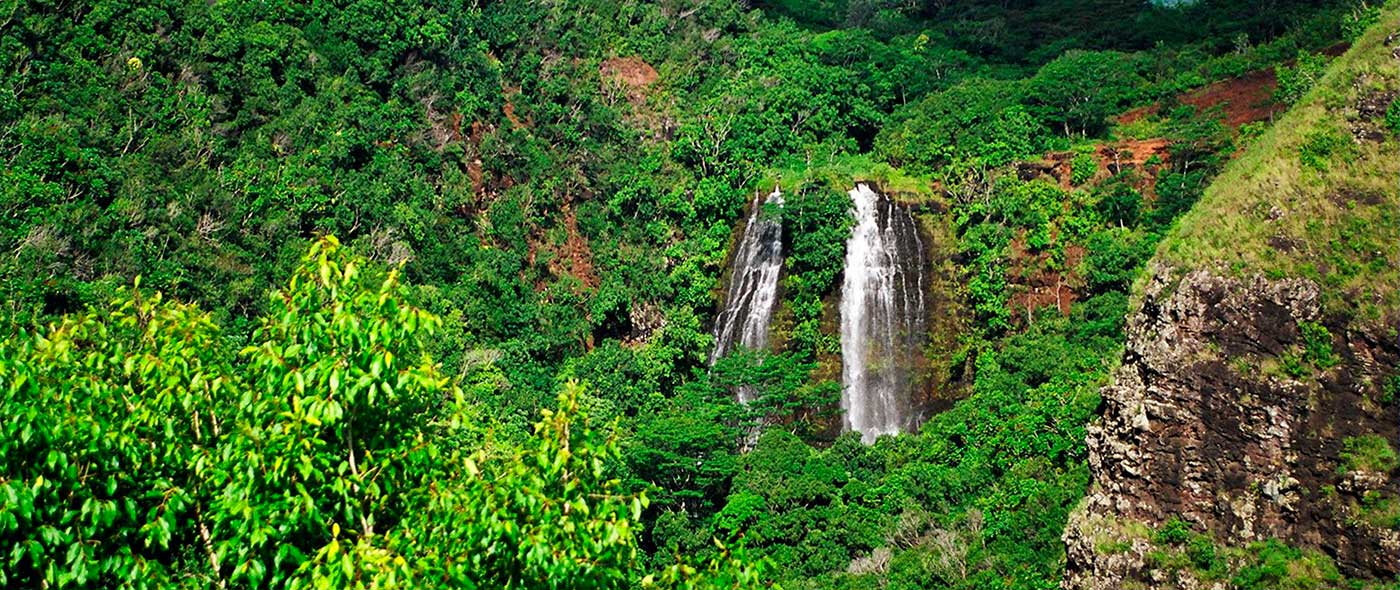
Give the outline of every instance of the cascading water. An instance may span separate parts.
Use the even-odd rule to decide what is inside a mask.
[[[927,326],[925,303],[925,249],[912,214],[862,183],[849,192],[855,206],[856,224],[847,245],[841,305],[841,333],[843,389],[841,401],[847,430],[860,432],[864,443],[871,443],[880,435],[897,433],[913,426],[913,394]]]
[[[779,276],[783,259],[781,218],[772,214],[773,207],[780,207],[783,203],[781,192],[776,189],[761,202],[756,198],[733,262],[733,273],[723,308],[716,322],[714,335],[716,343],[709,360],[711,365],[724,356],[741,348],[766,351],[769,343],[770,323],[776,300]],[[741,387],[737,393],[740,402],[746,404],[752,401],[756,392],[750,387]]]

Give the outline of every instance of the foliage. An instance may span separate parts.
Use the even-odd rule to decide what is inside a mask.
[[[885,127],[876,139],[876,150],[891,162],[923,170],[935,170],[954,162],[968,162],[995,167],[1035,154],[1045,145],[1042,125],[1019,104],[1020,85],[1003,81],[973,78],[961,82],[948,89],[931,95],[918,104],[897,113],[895,121]]]
[[[0,375],[5,383],[6,447],[0,473],[9,502],[0,517],[7,562],[0,574],[9,585],[59,587],[111,586],[168,587],[187,577],[211,585],[245,587],[395,586],[401,584],[591,588],[631,587],[640,577],[635,525],[647,497],[625,493],[604,468],[618,457],[616,440],[599,440],[580,407],[578,387],[569,386],[536,428],[536,437],[522,448],[493,448],[456,381],[442,375],[422,350],[441,320],[407,304],[395,270],[386,274],[345,254],[330,236],[315,243],[288,287],[272,295],[271,313],[240,352],[204,312],[133,288],[108,307],[71,316],[44,330],[18,334],[0,345]],[[710,567],[677,564],[642,582],[686,586],[708,580],[741,585],[756,583],[759,572],[726,552]]]
[[[1233,586],[1246,590],[1272,588],[1298,590],[1317,588],[1333,588],[1342,585],[1343,578],[1328,558],[1316,552],[1306,552],[1276,540],[1272,539],[1250,545],[1250,550],[1255,556],[1250,564],[1242,568],[1231,580]]]
[[[1096,173],[1098,164],[1093,154],[1077,154],[1071,162],[1071,183],[1076,186],[1080,186],[1091,180]]]
[[[1341,469],[1346,472],[1369,471],[1384,473],[1394,470],[1400,463],[1395,450],[1391,445],[1389,441],[1379,435],[1370,434],[1343,439],[1343,448],[1339,456],[1342,462]]]
[[[1125,55],[1114,52],[1070,51],[1043,66],[1029,82],[1027,93],[1034,114],[1048,125],[1061,130],[1067,136],[1074,134],[1096,134],[1104,129],[1107,117],[1118,112],[1134,100],[1142,82]]]
[[[1064,559],[1058,532],[1087,484],[1083,431],[1122,339],[1129,285],[1160,238],[1197,200],[1234,145],[1218,114],[1171,108],[1176,95],[1330,46],[1341,37],[1350,5],[1281,0],[1267,10],[1240,11],[1231,3],[892,1],[464,2],[181,3],[148,0],[67,4],[20,0],[0,9],[0,223],[4,409],[0,485],[11,499],[0,517],[6,587],[306,586],[741,587],[778,580],[795,587],[1043,588],[1055,585]],[[864,446],[850,436],[831,439],[840,385],[832,381],[834,299],[851,221],[845,190],[852,178],[876,178],[939,217],[945,188],[961,296],[975,312],[952,360],[969,395],[915,433]],[[714,300],[746,198],[772,170],[785,171],[783,291],[774,353],[741,354],[707,365]],[[1109,117],[1155,100],[1165,112],[1136,131],[1174,144],[1152,191],[1129,173],[1098,184],[1081,161],[1073,189],[1018,178],[1013,162],[1105,138]],[[1365,227],[1393,227],[1396,220],[1361,206],[1361,222],[1313,231],[1334,281],[1360,281],[1388,262]],[[1011,310],[1011,302],[1048,277],[1079,296],[1060,313]],[[1318,174],[1346,174],[1346,149],[1319,156]],[[204,311],[127,285],[136,277],[175,300],[199,302]],[[370,261],[355,259],[323,235],[334,233]],[[733,401],[739,386],[760,394],[747,408]]]
[[[1332,336],[1325,326],[1315,322],[1300,322],[1299,327],[1304,348],[1304,356],[1307,361],[1319,369],[1325,370],[1334,366],[1340,362],[1332,348]]]
[[[844,193],[819,184],[803,186],[787,199],[783,207],[785,232],[789,237],[790,248],[784,262],[787,272],[784,283],[793,317],[792,348],[812,359],[816,353],[830,350],[835,344],[822,334],[820,323],[824,311],[823,297],[834,288],[844,266],[844,246],[854,222],[849,197]]]
[[[1084,274],[1088,286],[1093,292],[1124,291],[1129,287],[1141,268],[1152,253],[1154,242],[1150,237],[1123,227],[1110,227],[1094,234],[1086,244],[1087,253],[1084,262],[1085,267]]]
[[[1346,15],[1343,27],[1343,34],[1346,39],[1353,42],[1360,38],[1366,31],[1379,21],[1381,14],[1381,5],[1371,5],[1364,1],[1352,7],[1351,12]]]
[[[1325,72],[1327,65],[1327,59],[1324,55],[1305,52],[1299,52],[1295,64],[1291,66],[1278,66],[1276,70],[1278,81],[1278,86],[1275,92],[1275,99],[1288,104],[1296,103],[1314,87]]]

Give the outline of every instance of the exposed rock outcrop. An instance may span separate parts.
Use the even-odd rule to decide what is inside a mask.
[[[1305,280],[1238,279],[1198,270],[1175,281],[1176,272],[1154,267],[1140,310],[1130,318],[1124,361],[1103,393],[1103,417],[1089,429],[1088,441],[1094,484],[1065,531],[1068,555],[1065,589],[1108,589],[1128,586],[1171,587],[1148,561],[1148,530],[1178,517],[1223,544],[1238,546],[1272,537],[1330,555],[1347,576],[1390,578],[1400,572],[1400,528],[1372,523],[1361,515],[1363,497],[1400,497],[1398,470],[1381,473],[1349,470],[1341,459],[1344,441],[1363,435],[1380,435],[1394,448],[1400,441],[1400,408],[1385,391],[1400,355],[1394,334],[1377,336],[1348,325],[1346,319],[1323,317],[1318,284]],[[1324,341],[1330,336],[1331,356],[1315,358],[1319,333]]]

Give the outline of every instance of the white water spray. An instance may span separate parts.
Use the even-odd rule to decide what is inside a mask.
[[[709,360],[711,365],[724,356],[739,349],[766,350],[769,344],[770,325],[777,297],[778,281],[783,259],[781,220],[773,209],[782,205],[783,201],[780,190],[776,189],[761,201],[756,198],[733,262],[733,272],[723,308],[716,321],[714,334],[716,342]],[[737,393],[740,402],[746,404],[752,401],[756,394],[752,387],[741,387]]]
[[[915,419],[912,413],[915,377],[926,330],[924,270],[924,248],[911,213],[862,183],[849,192],[855,207],[856,224],[847,243],[845,269],[840,310],[843,390],[841,402],[846,430],[860,432],[864,443],[871,443],[880,435],[897,433],[911,428]]]

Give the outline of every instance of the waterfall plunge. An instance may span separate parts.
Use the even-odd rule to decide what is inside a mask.
[[[770,323],[776,300],[779,275],[783,259],[781,220],[773,215],[764,215],[765,206],[781,206],[783,201],[780,191],[776,189],[761,202],[756,198],[733,262],[734,269],[723,308],[717,319],[714,334],[716,342],[709,360],[711,365],[724,356],[740,348],[763,350],[768,349]],[[755,393],[751,387],[741,387],[737,393],[740,402],[746,404],[752,401]]]
[[[912,399],[926,328],[924,249],[912,214],[862,183],[849,192],[855,206],[856,224],[848,241],[840,310],[843,390],[841,401],[847,430],[860,432],[864,443],[871,443],[880,435],[897,433],[913,426]]]

